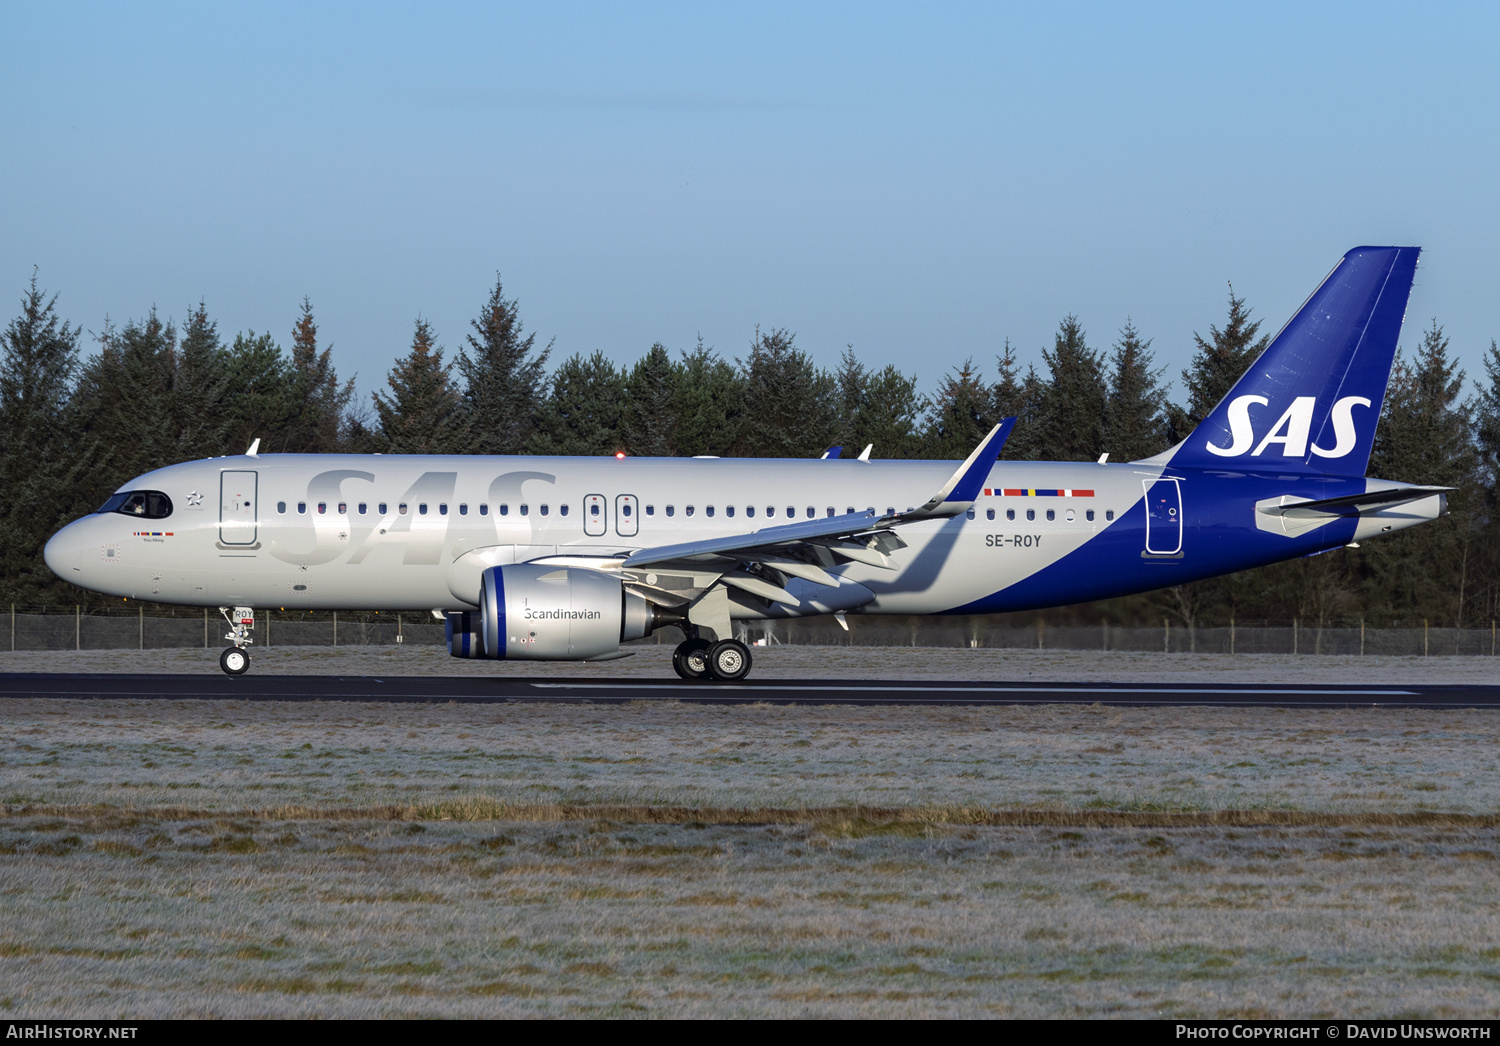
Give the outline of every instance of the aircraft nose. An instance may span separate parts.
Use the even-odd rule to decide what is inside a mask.
[[[76,522],[65,527],[54,535],[47,543],[44,549],[44,559],[48,567],[58,576],[66,581],[77,583],[81,570],[81,563],[83,544],[78,522]]]

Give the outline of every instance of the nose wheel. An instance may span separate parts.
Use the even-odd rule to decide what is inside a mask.
[[[229,625],[229,629],[224,638],[234,644],[221,652],[220,665],[225,673],[231,676],[243,675],[248,669],[250,662],[248,646],[253,641],[249,633],[254,627],[254,610],[249,606],[219,607],[221,614]]]
[[[244,674],[248,669],[250,662],[249,650],[232,646],[224,649],[221,654],[220,663],[222,670],[230,676],[236,676]]]

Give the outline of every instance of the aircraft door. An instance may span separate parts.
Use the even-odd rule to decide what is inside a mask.
[[[1181,555],[1183,545],[1183,518],[1180,481],[1172,478],[1161,478],[1154,481],[1142,481],[1146,491],[1146,521],[1145,552],[1151,555]]]
[[[636,497],[632,495],[619,495],[616,499],[616,509],[615,524],[617,535],[630,537],[638,534],[638,506]]]
[[[585,496],[583,510],[585,535],[596,537],[604,536],[607,529],[607,501],[604,496],[595,494]]]
[[[221,488],[220,543],[228,545],[249,545],[255,543],[257,531],[257,488],[258,474],[254,471],[226,471],[221,472]]]

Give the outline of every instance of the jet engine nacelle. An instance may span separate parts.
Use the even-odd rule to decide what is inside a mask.
[[[491,567],[482,573],[480,609],[445,614],[449,653],[454,657],[514,660],[584,660],[617,652],[621,642],[646,637],[660,624],[670,623],[662,610],[622,583],[618,577],[590,569],[523,564]]]

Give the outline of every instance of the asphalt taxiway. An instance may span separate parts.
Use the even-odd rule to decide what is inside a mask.
[[[1015,705],[1070,704],[1143,707],[1196,706],[1308,708],[1500,708],[1500,685],[1260,685],[1241,683],[1109,683],[850,680],[771,680],[721,684],[632,678],[620,681],[426,676],[341,676],[136,674],[0,673],[0,698],[249,700],[254,701],[363,701],[411,703],[579,702],[618,703],[645,699],[710,704],[891,705]]]

